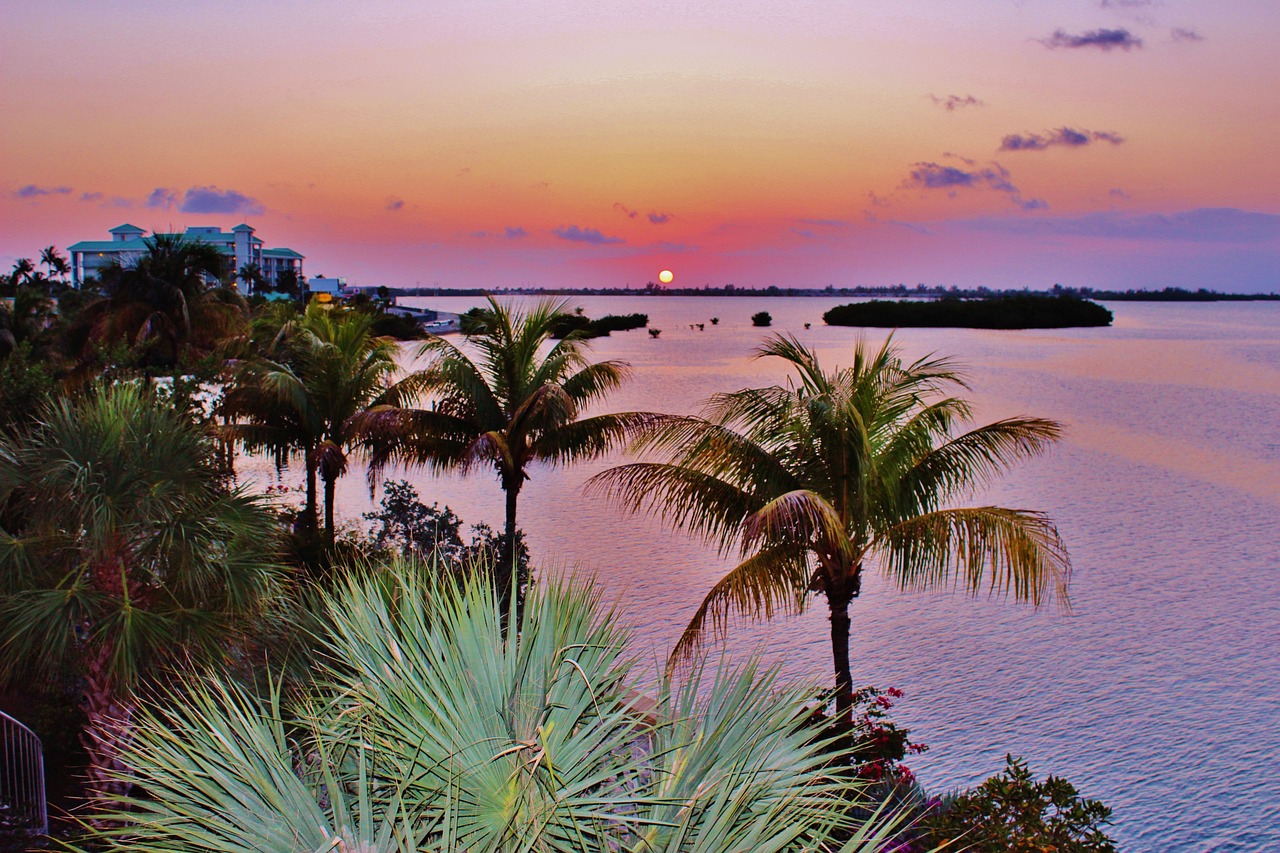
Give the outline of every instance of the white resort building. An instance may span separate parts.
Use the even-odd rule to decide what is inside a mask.
[[[221,231],[220,227],[188,227],[181,235],[188,240],[197,240],[213,245],[229,258],[229,274],[236,274],[246,265],[257,264],[268,286],[275,287],[281,272],[293,271],[301,282],[304,256],[289,248],[265,248],[262,240],[254,235],[254,229],[246,224],[239,224],[228,232]],[[79,289],[87,276],[95,276],[99,270],[115,261],[128,266],[147,251],[145,230],[127,223],[110,229],[111,239],[103,241],[81,241],[68,247],[71,260],[73,285]],[[243,293],[248,291],[248,283],[237,278],[237,285]]]

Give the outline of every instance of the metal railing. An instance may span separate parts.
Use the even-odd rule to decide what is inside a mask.
[[[47,806],[42,746],[38,737],[25,726],[5,713],[0,712],[0,835],[24,833],[45,836],[48,832]]]

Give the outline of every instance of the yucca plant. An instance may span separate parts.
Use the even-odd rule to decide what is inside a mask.
[[[758,667],[696,669],[692,679],[658,686],[652,712],[638,711],[627,635],[593,589],[568,580],[533,586],[517,630],[504,631],[494,591],[480,570],[461,580],[441,581],[433,569],[398,563],[387,568],[358,570],[323,597],[327,624],[322,671],[304,694],[285,701],[278,689],[261,699],[211,678],[197,679],[142,719],[124,763],[139,795],[115,816],[122,826],[92,830],[88,843],[138,851],[610,851],[868,851],[880,849],[898,830],[901,817],[868,802],[856,777],[828,771],[842,748],[827,729],[811,727],[804,712],[811,686],[785,688]],[[849,806],[860,805],[871,820],[854,821]]]

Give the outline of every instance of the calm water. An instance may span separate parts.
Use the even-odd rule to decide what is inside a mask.
[[[896,336],[909,355],[951,354],[966,364],[981,419],[1033,413],[1065,422],[1068,436],[1051,455],[1023,466],[980,498],[1051,513],[1069,545],[1074,563],[1071,615],[992,600],[941,594],[902,594],[873,579],[854,608],[854,681],[906,690],[896,717],[932,749],[910,763],[931,790],[970,786],[1002,768],[1005,752],[1026,757],[1037,774],[1056,773],[1113,807],[1121,850],[1255,851],[1280,848],[1280,679],[1278,602],[1280,598],[1280,303],[1205,305],[1114,304],[1114,328],[1036,332],[907,329]],[[712,392],[772,383],[783,375],[776,365],[750,358],[764,332],[750,326],[749,316],[762,308],[774,315],[773,331],[795,333],[829,364],[842,364],[858,331],[823,326],[820,313],[844,299],[573,298],[590,315],[643,311],[663,334],[621,333],[595,343],[594,357],[629,360],[636,376],[609,408],[692,412]],[[580,484],[603,465],[536,471],[522,495],[521,519],[537,563],[594,573],[638,631],[641,654],[661,661],[702,596],[728,565],[696,542],[583,497]],[[826,623],[820,606],[799,619],[735,627],[730,647],[763,653],[795,677],[828,680]],[[415,472],[408,474],[426,498],[450,504],[464,519],[500,526],[503,506],[496,480],[439,478]],[[341,484],[340,505],[351,520],[371,506],[358,471]],[[459,311],[475,300],[419,298],[408,303]],[[720,325],[689,329],[717,315]]]

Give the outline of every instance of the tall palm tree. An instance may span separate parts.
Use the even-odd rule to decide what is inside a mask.
[[[146,239],[147,250],[132,267],[116,264],[103,269],[99,276],[106,296],[83,309],[71,332],[70,341],[76,355],[88,358],[95,346],[123,341],[135,349],[145,349],[144,358],[149,364],[174,365],[188,348],[203,354],[247,320],[247,304],[233,289],[220,286],[227,258],[213,245],[178,234],[158,234]]]
[[[121,384],[73,401],[64,399],[48,406],[22,442],[0,437],[0,681],[34,674],[51,679],[69,673],[81,680],[87,723],[81,739],[89,754],[90,793],[108,800],[121,792],[113,780],[141,688],[155,683],[173,663],[223,661],[273,595],[280,579],[276,547],[278,525],[262,500],[222,486],[208,435],[183,415],[135,384]]]
[[[628,425],[643,417],[635,414],[607,414],[583,417],[584,410],[618,387],[629,374],[629,365],[619,361],[589,362],[580,336],[572,334],[547,349],[557,319],[564,313],[565,303],[542,301],[526,312],[488,297],[488,307],[474,312],[464,330],[474,357],[442,337],[429,337],[418,351],[428,364],[399,383],[392,396],[400,399],[356,417],[353,423],[371,449],[371,479],[391,462],[468,472],[484,465],[495,470],[505,497],[504,552],[495,569],[494,583],[502,601],[510,599],[516,552],[518,498],[533,463],[561,464],[602,455],[625,435]],[[418,397],[429,403],[427,408],[412,408],[403,404]]]
[[[305,461],[307,497],[303,528],[316,529],[318,512],[317,475],[324,485],[324,542],[332,548],[335,537],[334,505],[336,480],[347,470],[348,454],[355,439],[351,418],[382,399],[397,368],[395,360],[398,342],[373,334],[374,317],[365,313],[313,304],[302,317],[285,325],[269,349],[271,356],[249,360],[238,367],[225,393],[220,412],[231,421],[227,434],[249,449],[271,451],[281,457],[296,453]]]
[[[703,417],[665,416],[641,426],[634,447],[660,459],[615,467],[588,482],[630,511],[647,510],[718,545],[722,551],[737,550],[743,560],[712,588],[673,651],[673,662],[699,642],[708,626],[723,631],[732,612],[767,618],[780,610],[801,611],[812,593],[823,594],[827,601],[838,713],[847,717],[852,701],[849,605],[861,592],[864,570],[879,567],[906,589],[957,584],[974,593],[986,586],[1038,604],[1055,595],[1065,605],[1069,560],[1052,521],[1038,512],[992,506],[954,508],[952,503],[1020,459],[1043,451],[1061,432],[1057,422],[1033,417],[1008,418],[958,434],[955,429],[971,419],[969,403],[946,392],[967,387],[951,361],[929,357],[908,364],[889,340],[877,351],[859,342],[850,367],[825,372],[815,354],[790,337],[774,337],[759,348],[758,355],[782,358],[798,374],[785,385],[716,395],[708,403]]]

